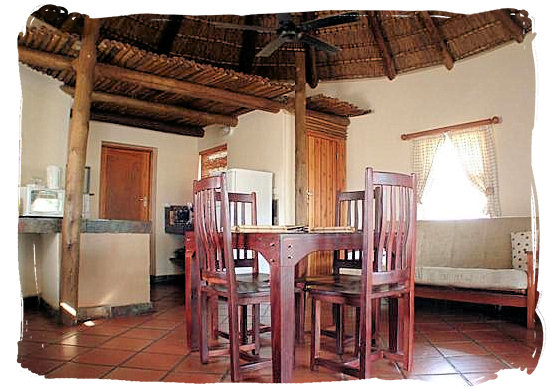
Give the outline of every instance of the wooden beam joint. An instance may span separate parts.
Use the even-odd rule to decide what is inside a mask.
[[[391,55],[391,51],[387,43],[384,38],[381,25],[378,19],[377,12],[373,11],[368,11],[367,13],[369,25],[379,47],[384,63],[387,77],[392,80],[396,77],[397,73],[394,61]]]
[[[420,11],[420,16],[430,36],[433,43],[437,44],[440,50],[442,57],[443,63],[449,71],[454,67],[454,60],[447,46],[447,45],[430,15],[427,11]]]

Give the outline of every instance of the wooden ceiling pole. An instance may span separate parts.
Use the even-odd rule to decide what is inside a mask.
[[[254,67],[253,64],[254,64],[256,47],[258,32],[251,30],[245,30],[242,34],[242,44],[241,49],[239,55],[239,64],[237,70],[243,73],[251,73]],[[244,16],[244,25],[254,25],[257,23],[253,14]]]
[[[307,224],[308,212],[307,207],[307,194],[308,190],[307,169],[307,153],[306,130],[306,92],[305,69],[305,52],[296,50],[295,55],[296,66],[295,73],[295,97],[294,101],[295,107],[294,111],[295,117],[295,224]]]
[[[377,18],[377,13],[374,11],[368,11],[367,15],[368,17],[369,25],[378,45],[381,52],[383,58],[386,71],[387,77],[391,80],[395,78],[397,74],[392,56],[389,48],[384,38],[380,24]]]
[[[76,86],[73,107],[73,116],[70,122],[67,157],[65,188],[64,216],[62,220],[62,252],[59,281],[59,295],[61,319],[64,323],[75,324],[77,319],[80,251],[80,237],[83,200],[84,171],[86,159],[86,152],[88,137],[90,109],[96,59],[96,43],[98,38],[100,20],[86,17],[84,24],[82,44],[76,67]]]
[[[217,114],[194,110],[182,107],[152,102],[130,98],[125,96],[109,94],[102,92],[92,92],[91,99],[92,102],[112,104],[119,106],[157,114],[162,114],[179,116],[183,119],[186,118],[200,123],[205,126],[208,125],[217,124],[235,127],[238,123],[237,117],[225,115]],[[63,91],[72,95],[75,94],[75,89],[67,86],[60,86]]]
[[[440,33],[433,21],[430,15],[427,11],[420,11],[420,16],[422,20],[432,39],[432,42],[436,43],[439,47],[440,51],[442,55],[443,62],[447,69],[450,70],[453,68],[454,62],[453,58],[448,49],[447,46]]]
[[[95,68],[95,76],[133,83],[144,87],[166,92],[170,92],[214,101],[239,107],[245,107],[276,113],[284,108],[284,104],[270,99],[255,96],[231,91],[191,82],[164,77],[111,65],[98,63]],[[73,58],[49,53],[20,46],[18,49],[20,61],[27,64],[56,70],[71,69],[73,65]]]

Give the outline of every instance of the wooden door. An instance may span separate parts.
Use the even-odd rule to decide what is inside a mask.
[[[151,168],[152,150],[148,149],[102,144],[100,182],[100,205],[99,218],[111,219],[149,221],[151,216],[150,208],[151,200]]]
[[[346,166],[346,143],[345,134],[330,134],[316,130],[309,124],[307,134],[308,168],[308,221],[310,227],[335,226],[335,208],[337,192],[345,190]],[[319,253],[310,254],[308,260],[307,275],[329,274],[332,272],[332,253]]]

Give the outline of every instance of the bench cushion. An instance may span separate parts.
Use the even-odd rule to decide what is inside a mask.
[[[436,267],[416,267],[415,274],[416,283],[421,284],[452,287],[482,289],[507,291],[514,290],[523,290],[527,288],[527,275],[525,271],[514,269],[492,269],[470,268]]]

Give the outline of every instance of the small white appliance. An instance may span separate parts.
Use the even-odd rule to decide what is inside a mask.
[[[273,181],[273,173],[271,172],[243,169],[237,168],[227,169],[226,175],[228,192],[245,193],[256,192],[257,225],[272,225],[272,203]],[[262,273],[269,273],[269,266],[266,260],[259,254],[259,271]]]
[[[48,188],[29,185],[25,187],[20,187],[20,202],[21,210],[20,214],[23,216],[38,216],[63,217],[64,197],[65,191],[61,189],[50,189]]]

